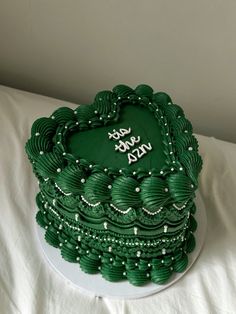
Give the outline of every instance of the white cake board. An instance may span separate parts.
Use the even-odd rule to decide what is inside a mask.
[[[66,261],[61,257],[59,249],[53,247],[46,242],[44,238],[45,230],[37,224],[36,225],[40,245],[48,261],[53,267],[58,272],[65,278],[77,286],[81,291],[94,296],[103,297],[129,299],[141,298],[159,292],[173,284],[186,274],[196,260],[200,253],[203,246],[206,234],[207,223],[206,210],[201,196],[198,191],[195,201],[197,208],[195,218],[199,224],[195,233],[194,233],[196,241],[196,246],[194,250],[191,254],[188,254],[189,262],[187,269],[182,273],[174,273],[166,284],[162,285],[158,285],[151,282],[143,286],[139,287],[131,285],[127,280],[119,282],[111,282],[107,281],[99,274],[87,274],[82,271],[77,263],[71,263]],[[194,271],[198,271],[196,267]]]

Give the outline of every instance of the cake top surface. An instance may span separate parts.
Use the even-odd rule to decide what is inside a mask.
[[[140,85],[134,90],[124,85],[118,85],[111,91],[102,91],[97,94],[92,104],[80,106],[74,110],[64,107],[60,108],[53,113],[50,118],[40,118],[34,122],[31,132],[31,138],[26,145],[26,150],[30,159],[33,163],[36,175],[45,180],[52,180],[64,195],[82,195],[89,204],[108,203],[124,213],[128,213],[133,208],[143,208],[152,214],[164,205],[171,202],[180,207],[193,197],[197,184],[197,178],[203,162],[198,154],[198,142],[192,134],[192,125],[185,117],[183,111],[178,105],[174,104],[169,96],[162,92],[154,93],[151,87],[144,85]]]

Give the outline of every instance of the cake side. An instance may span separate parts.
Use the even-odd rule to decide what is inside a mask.
[[[61,248],[62,256],[67,260],[80,263],[81,268],[88,273],[101,272],[106,279],[115,281],[127,278],[132,284],[141,285],[150,280],[159,283],[166,282],[173,271],[183,271],[187,265],[187,254],[194,249],[195,241],[192,233],[197,228],[193,215],[196,209],[193,200],[197,184],[197,177],[203,163],[198,153],[198,144],[192,133],[192,126],[184,116],[183,110],[172,102],[169,96],[164,93],[154,93],[150,87],[142,85],[133,90],[120,84],[112,90],[98,93],[93,104],[79,107],[75,110],[67,108],[61,108],[54,112],[50,118],[40,118],[32,125],[32,136],[26,145],[26,150],[40,184],[40,192],[37,197],[37,203],[40,210],[37,215],[37,222],[46,229],[45,239],[51,244]],[[121,162],[127,161],[132,163],[122,168],[113,165],[105,167],[98,162],[84,159],[75,154],[68,143],[73,134],[103,127],[107,128],[107,134],[116,141],[123,135],[128,136],[131,128],[127,125],[122,128],[114,129],[123,109],[131,105],[139,106],[153,114],[160,129],[157,145],[163,147],[156,159],[155,153],[148,161],[148,142],[145,147],[146,152],[140,160],[136,156],[124,159],[122,154]],[[118,142],[118,152],[125,148]],[[141,145],[137,142],[134,150]],[[137,141],[137,135],[132,138]],[[159,160],[156,167],[155,160]]]

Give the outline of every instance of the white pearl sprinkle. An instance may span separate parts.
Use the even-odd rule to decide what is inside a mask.
[[[81,183],[85,183],[85,179],[83,177],[81,180]]]
[[[90,163],[89,168],[92,168],[94,166],[91,164]]]
[[[174,153],[171,151],[170,154],[171,155]]]
[[[76,260],[79,261],[81,259],[78,257],[76,257]]]
[[[40,155],[44,154],[44,152],[42,151],[40,151]]]
[[[80,123],[77,121],[76,124],[77,125]]]
[[[139,257],[141,256],[141,251],[137,251],[137,255],[136,253],[137,257]]]
[[[150,170],[148,174],[151,175],[152,173]]]
[[[77,111],[75,109],[74,114],[77,114]]]
[[[96,110],[93,112],[96,114],[99,112]]]
[[[133,175],[136,175],[136,172],[134,170]]]
[[[123,272],[123,275],[126,276],[126,272]]]
[[[171,105],[173,103],[169,102],[168,101],[168,105]]]
[[[141,100],[141,97],[138,97],[139,100]]]
[[[61,172],[61,168],[57,168],[57,171],[58,173]]]
[[[66,125],[65,128],[66,129],[69,127]]]
[[[79,160],[77,158],[76,163],[79,163]]]
[[[51,119],[55,119],[55,116],[51,116]]]
[[[112,185],[108,185],[108,189],[112,189]]]
[[[60,141],[58,141],[57,144],[60,144]]]
[[[165,255],[166,253],[166,249],[164,247],[162,250],[162,254]]]
[[[107,172],[108,169],[106,168],[104,168],[104,172]]]
[[[40,134],[41,133],[37,132],[36,131],[35,136],[39,136]]]
[[[138,187],[136,187],[135,190],[137,193],[140,192],[141,189]]]
[[[168,188],[165,188],[164,191],[167,192],[169,191]]]
[[[91,124],[91,120],[89,120],[88,123]]]
[[[178,169],[181,171],[184,169],[181,167]]]
[[[171,171],[174,171],[174,168],[171,168]]]
[[[122,173],[122,170],[120,168],[119,173]]]
[[[192,184],[189,186],[192,188],[194,188],[194,185]]]
[[[160,174],[163,174],[165,172],[161,171],[160,170]]]
[[[110,246],[109,245],[108,251],[111,252],[112,251],[112,247]],[[109,260],[112,261],[112,258]]]
[[[103,119],[101,115],[99,119],[102,120]]]
[[[191,147],[188,147],[188,150],[191,151],[193,150],[193,147],[189,146]]]

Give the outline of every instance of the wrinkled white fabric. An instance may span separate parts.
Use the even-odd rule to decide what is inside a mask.
[[[61,313],[71,314],[76,313],[116,314],[129,313],[141,314],[164,313],[236,313],[236,172],[236,144],[234,144],[203,136],[197,136],[204,165],[200,178],[199,188],[207,210],[208,225],[205,244],[201,254],[197,261],[182,279],[169,288],[155,295],[141,299],[133,300],[118,300],[94,297],[83,294],[72,284],[61,276],[48,264],[38,246],[35,231],[35,196],[38,189],[37,183],[24,150],[25,142],[29,137],[30,127],[35,119],[42,116],[49,116],[56,107],[67,105],[74,109],[76,105],[50,98],[13,89],[8,87],[0,86],[0,233],[0,313],[21,313],[25,314],[44,313],[54,314]]]

